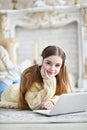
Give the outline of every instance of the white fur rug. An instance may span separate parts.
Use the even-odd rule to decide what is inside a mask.
[[[55,123],[62,122],[60,123],[69,122],[82,122],[86,123],[85,122],[87,123],[87,112],[79,113],[69,114],[57,116],[48,117],[43,115],[33,113],[32,111],[28,111],[28,110],[21,111],[13,109],[0,109],[0,124],[5,123],[29,123],[27,124],[32,123],[30,124],[35,123]]]

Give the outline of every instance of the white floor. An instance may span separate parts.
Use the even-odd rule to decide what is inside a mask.
[[[56,123],[52,124],[47,124],[49,123],[45,124],[0,124],[0,130],[7,130],[5,129],[12,130],[87,130],[87,123],[60,123],[54,124]]]

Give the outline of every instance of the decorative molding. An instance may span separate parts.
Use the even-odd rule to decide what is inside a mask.
[[[72,22],[70,21],[74,21],[74,19],[69,17],[67,14],[63,14],[62,12],[62,14],[58,13],[58,11],[54,12],[52,12],[48,13],[50,12],[35,13],[30,14],[28,13],[24,18],[20,20],[21,25],[31,29],[42,28],[46,28],[55,27],[53,28],[57,27],[61,27],[66,25],[70,23]]]

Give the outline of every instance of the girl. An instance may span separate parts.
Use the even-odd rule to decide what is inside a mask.
[[[58,99],[58,96],[64,93],[67,93],[72,90],[70,90],[70,85],[69,81],[68,74],[65,63],[66,57],[66,56],[63,50],[60,48],[56,46],[47,46],[43,51],[41,55],[42,61],[42,63],[35,65],[29,68],[24,71],[21,78],[20,89],[19,96],[18,107],[21,109],[28,109],[28,108],[33,110],[34,109],[48,109],[52,108]]]
[[[71,91],[70,86],[67,69],[65,64],[66,56],[63,50],[60,48],[56,46],[47,46],[43,51],[41,55],[41,62],[28,68],[22,73],[20,84],[12,85],[6,88],[3,92],[1,96],[1,99],[0,106],[3,107],[18,108],[22,110],[23,109],[32,109],[30,110],[39,109],[51,109],[55,104],[58,99],[59,95],[64,94],[62,93],[67,93]]]

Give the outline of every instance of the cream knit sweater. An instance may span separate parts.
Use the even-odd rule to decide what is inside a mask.
[[[30,109],[31,107],[32,111],[34,109],[38,109],[41,103],[45,101],[50,100],[54,102],[55,104],[56,100],[57,102],[58,96],[55,96],[56,86],[56,79],[57,78],[53,77],[49,79],[43,79],[44,85],[43,87],[39,85],[39,84],[35,82],[32,87],[30,91],[27,91],[25,95],[25,99],[27,102],[29,106]],[[11,108],[18,108],[18,104],[19,90],[19,84],[15,84],[13,85],[12,85],[6,88],[2,94],[1,97],[0,107]]]

